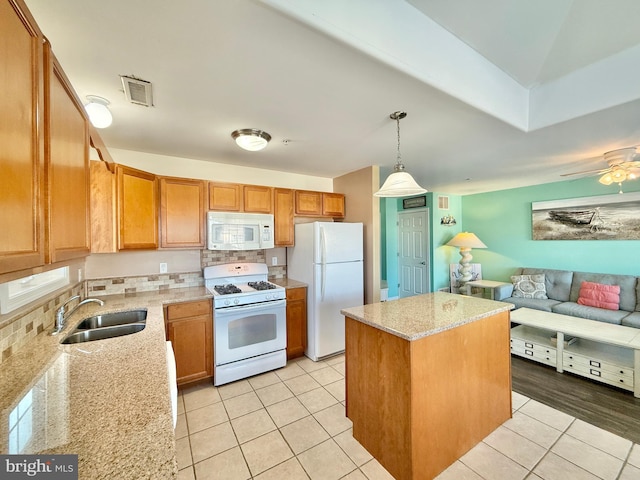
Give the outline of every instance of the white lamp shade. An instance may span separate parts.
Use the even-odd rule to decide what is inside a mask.
[[[475,234],[468,232],[460,232],[451,239],[446,245],[449,246],[461,247],[474,248],[488,248]]]
[[[418,185],[411,175],[409,173],[402,171],[391,173],[380,189],[374,193],[374,196],[381,197],[402,197],[421,194],[427,192],[427,190]]]
[[[109,127],[112,123],[113,118],[111,113],[109,109],[106,104],[105,104],[92,101],[86,105],[85,104],[85,109],[93,126],[97,128],[104,128]]]

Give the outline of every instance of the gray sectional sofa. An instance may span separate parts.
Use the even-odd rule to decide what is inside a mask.
[[[512,297],[513,285],[506,285],[494,291],[495,299],[514,304],[516,308],[524,307],[610,323],[640,328],[640,288],[639,277],[628,275],[615,275],[536,268],[519,268],[513,275],[527,275],[544,274],[547,299]],[[583,281],[620,286],[620,299],[619,310],[611,310],[583,305],[577,303],[581,286]]]

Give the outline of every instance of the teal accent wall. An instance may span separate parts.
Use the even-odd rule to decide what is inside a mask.
[[[460,196],[434,192],[432,195],[433,200],[431,229],[432,235],[431,241],[432,263],[432,282],[431,280],[432,291],[436,291],[441,288],[449,286],[449,264],[454,263],[458,263],[460,259],[459,249],[455,247],[449,247],[444,245],[449,241],[458,233],[462,231],[462,197]],[[443,210],[438,208],[438,196],[445,196],[449,198],[449,210]],[[441,218],[448,215],[452,215],[456,219],[456,224],[451,226],[441,225]]]
[[[488,249],[473,249],[473,262],[481,263],[483,278],[500,281],[507,281],[517,267],[534,267],[564,269],[587,272],[640,275],[640,267],[638,263],[639,241],[605,240],[532,241],[531,202],[616,194],[618,185],[602,186],[594,176],[581,179],[466,196],[462,197],[463,231],[473,232],[487,245]],[[632,181],[623,183],[624,192],[640,191],[640,181]]]
[[[388,296],[391,298],[398,296],[398,263],[397,259],[398,245],[398,230],[397,226],[398,216],[398,205],[402,206],[401,199],[391,198],[383,198],[381,209],[384,213],[385,221],[381,221],[383,242],[387,245],[381,249],[383,255],[382,264],[387,274],[382,278],[388,281]]]

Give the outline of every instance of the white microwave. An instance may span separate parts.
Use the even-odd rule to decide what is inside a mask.
[[[207,249],[212,250],[252,250],[274,248],[274,219],[272,214],[260,214],[210,211],[207,215]]]

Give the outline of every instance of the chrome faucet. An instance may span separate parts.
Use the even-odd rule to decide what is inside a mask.
[[[56,312],[55,324],[54,329],[51,333],[51,335],[57,335],[64,328],[66,320],[70,316],[81,306],[87,303],[94,302],[100,304],[101,306],[104,305],[104,301],[94,298],[88,298],[79,302],[76,306],[67,313],[65,309],[66,305],[72,301],[81,298],[80,295],[75,295],[67,300]]]

